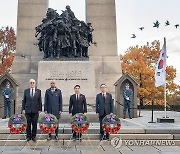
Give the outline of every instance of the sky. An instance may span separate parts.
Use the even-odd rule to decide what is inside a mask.
[[[177,76],[175,80],[176,84],[180,84],[180,61],[179,63],[180,55],[180,29],[175,29],[174,24],[180,24],[180,10],[179,8],[180,4],[180,0],[116,0],[116,12],[117,32],[118,54],[123,54],[131,46],[142,45],[146,45],[147,42],[151,42],[158,39],[161,43],[161,47],[163,44],[163,38],[166,37],[167,43],[167,52],[168,56],[167,63],[168,65],[172,65],[177,71]],[[18,0],[0,0],[0,27],[4,27],[8,25],[14,27],[16,30],[17,18],[17,8]],[[66,5],[70,5],[75,14],[78,19],[82,20],[86,20],[85,5],[85,0],[49,0],[49,7],[56,9],[58,13],[61,13],[61,10],[64,10]],[[153,28],[153,24],[157,19],[160,23],[160,29]],[[165,26],[165,21],[169,20],[171,26]],[[137,37],[134,39],[131,38],[132,34],[136,34]],[[139,27],[143,27],[142,26],[146,28],[142,31],[139,30]]]

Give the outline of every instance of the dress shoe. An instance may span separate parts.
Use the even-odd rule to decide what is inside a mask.
[[[106,140],[110,141],[108,140],[111,140],[109,138],[109,134],[106,134]]]
[[[49,134],[47,140],[51,140],[52,138],[51,134]]]
[[[29,137],[27,137],[26,140],[28,142],[32,139]]]
[[[100,140],[104,140],[105,139],[105,135],[101,134],[100,136]]]
[[[55,140],[58,141],[59,140],[58,135],[55,135]]]
[[[6,116],[5,116],[1,119],[6,119]]]
[[[32,140],[34,142],[36,142],[36,137],[33,137]]]

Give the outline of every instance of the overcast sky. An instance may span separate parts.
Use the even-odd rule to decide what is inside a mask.
[[[118,49],[118,54],[123,54],[129,46],[141,45],[139,46],[146,44],[146,42],[151,42],[155,40],[160,40],[162,46],[163,37],[167,37],[167,42],[168,62],[167,60],[168,65],[173,65],[177,70],[177,74],[176,83],[180,84],[180,61],[179,63],[180,57],[180,29],[175,29],[174,24],[180,24],[180,0],[116,0],[117,29]],[[17,0],[0,0],[0,27],[8,25],[13,26],[16,30],[17,16]],[[85,0],[49,0],[49,6],[57,10],[59,13],[64,10],[66,5],[70,5],[78,19],[85,20],[86,15],[85,14]],[[153,28],[153,24],[157,19],[161,23],[159,29]],[[169,20],[171,25],[169,26],[164,26],[166,20]],[[137,38],[133,39],[130,37],[133,33],[137,35]],[[143,26],[146,28],[140,32],[139,27]]]

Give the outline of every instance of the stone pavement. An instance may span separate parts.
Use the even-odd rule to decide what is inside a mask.
[[[55,146],[38,146],[35,150],[34,147],[15,146],[11,146],[5,147],[4,151],[2,153],[3,148],[4,147],[0,146],[0,152],[3,154],[46,154],[50,154],[48,153],[55,154],[98,154],[179,154],[180,152],[180,147],[178,146],[135,146],[123,146],[118,149],[115,149],[111,146],[92,146],[94,147],[86,146],[77,146],[69,147],[68,149],[64,148],[60,149],[59,147]]]

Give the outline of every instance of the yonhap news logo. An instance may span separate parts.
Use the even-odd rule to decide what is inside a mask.
[[[176,145],[174,140],[124,140],[125,145],[128,146],[175,146]]]
[[[112,146],[116,149],[120,148],[122,146],[122,142],[121,138],[117,137],[113,137],[115,138],[112,138],[111,143]]]
[[[120,148],[122,145],[127,146],[175,146],[176,144],[174,140],[123,140],[119,137],[114,137],[113,139],[112,137],[111,144],[115,149],[116,149]]]

